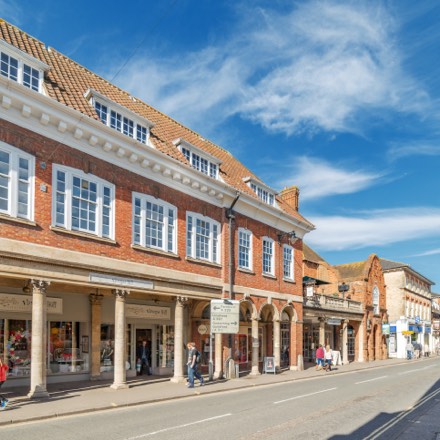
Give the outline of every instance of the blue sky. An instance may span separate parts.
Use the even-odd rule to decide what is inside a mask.
[[[436,283],[432,291],[440,293],[440,141],[440,1],[329,1],[241,0],[230,1],[160,0],[128,0],[123,3],[39,0],[37,4],[32,0],[0,0],[1,16],[33,36],[142,99],[230,151],[274,189],[297,184],[301,189],[300,211],[316,225],[316,230],[306,236],[305,241],[333,265],[364,260],[373,252],[386,259],[408,263],[417,271]]]

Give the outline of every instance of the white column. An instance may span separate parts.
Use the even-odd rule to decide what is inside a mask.
[[[119,289],[113,291],[115,298],[115,336],[114,359],[114,382],[111,386],[111,388],[116,390],[129,388],[126,382],[126,370],[125,366],[126,360],[126,330],[125,307],[126,298],[130,291]]]
[[[281,339],[280,324],[280,320],[278,319],[274,319],[273,324],[273,338],[274,350],[275,366],[277,371],[280,370],[281,352]]]
[[[343,329],[342,336],[342,362],[344,365],[349,363],[348,356],[348,321],[344,320],[342,326],[342,331]]]
[[[258,326],[259,319],[256,317],[252,317],[252,367],[250,375],[256,376],[261,374],[259,370],[259,324]]]
[[[325,346],[325,319],[323,318],[319,318],[319,344],[321,344],[324,348]]]
[[[188,297],[177,297],[175,309],[174,350],[174,375],[171,381],[177,383],[184,381],[184,373],[183,368],[184,362],[183,355],[184,351],[183,332],[184,313],[184,309],[188,301]]]
[[[363,362],[365,361],[364,356],[364,331],[365,325],[363,321],[359,324],[358,336],[357,338],[359,347],[358,348],[358,362]]]
[[[50,283],[42,280],[32,280],[33,291],[32,292],[32,324],[31,347],[31,379],[30,390],[28,394],[28,398],[45,398],[49,397],[46,387],[46,342],[45,337],[46,333],[45,328],[46,324],[46,289]]]
[[[215,361],[214,378],[217,379],[221,379],[223,376],[223,342],[222,344],[223,338],[223,334],[219,333],[218,333],[214,335],[215,345]]]

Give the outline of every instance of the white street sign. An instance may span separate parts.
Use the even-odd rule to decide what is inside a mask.
[[[211,300],[211,332],[215,334],[216,333],[235,334],[239,332],[239,301],[226,299],[224,300]]]

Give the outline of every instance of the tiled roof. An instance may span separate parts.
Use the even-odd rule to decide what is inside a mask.
[[[325,260],[318,254],[307,245],[303,242],[303,250],[304,260],[312,262],[317,263],[325,262]]]
[[[220,176],[228,184],[235,189],[257,199],[257,196],[243,180],[244,176],[261,180],[227,151],[213,143],[137,98],[133,98],[129,93],[115,86],[108,81],[78,64],[52,48],[48,48],[41,42],[8,23],[0,19],[0,38],[48,65],[50,69],[45,73],[44,84],[48,96],[94,119],[98,119],[97,114],[84,95],[88,89],[92,89],[131,111],[151,121],[154,125],[150,130],[152,144],[161,152],[183,163],[188,164],[185,158],[171,141],[181,138],[204,151],[217,158],[221,161]],[[279,197],[276,197],[277,203],[282,210],[309,227],[313,228],[312,224]]]
[[[408,264],[399,262],[395,262],[390,260],[382,259],[380,259],[380,261],[382,268],[384,271],[389,270],[400,268],[408,268],[411,266]]]

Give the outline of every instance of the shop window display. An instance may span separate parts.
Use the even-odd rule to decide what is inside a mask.
[[[31,353],[31,320],[20,320],[0,319],[0,354],[4,362],[8,364],[9,368],[9,375],[14,377],[30,375],[30,365],[31,361],[30,357]]]
[[[101,324],[101,340],[100,344],[101,362],[101,366],[100,371],[103,372],[109,371],[113,371],[114,367],[114,342],[115,332],[114,325],[108,324]]]
[[[174,367],[174,326],[162,325],[158,325],[156,329],[157,341],[157,345],[158,349],[156,353],[157,357],[156,361],[158,366],[165,368],[167,367],[172,368]]]
[[[49,339],[48,360],[50,367],[50,371],[53,373],[72,373],[84,371],[84,360],[80,349],[79,348],[79,336],[80,322],[62,321],[60,322],[49,322]]]

